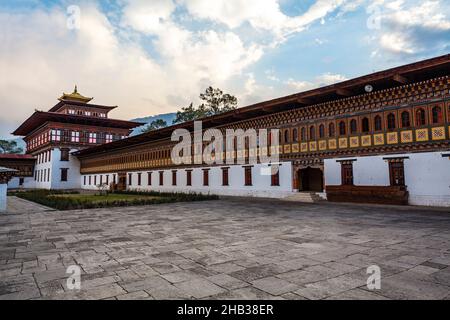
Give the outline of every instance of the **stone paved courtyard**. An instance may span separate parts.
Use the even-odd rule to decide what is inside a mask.
[[[8,213],[0,215],[0,299],[421,299],[450,299],[450,211],[441,209],[333,204],[303,204],[269,200],[253,200],[227,199],[216,201],[168,204],[142,207],[103,209],[59,212],[47,209],[16,198],[10,198],[10,208]],[[72,265],[79,265],[82,269],[81,291],[68,290],[66,268]],[[367,267],[374,264],[381,268],[381,290],[367,290]]]

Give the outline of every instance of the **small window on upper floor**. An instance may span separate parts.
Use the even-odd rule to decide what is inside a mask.
[[[339,135],[344,136],[342,135],[346,135],[346,125],[344,121],[341,121],[339,124]]]
[[[407,111],[403,111],[401,114],[401,120],[402,128],[407,128],[411,126],[410,115],[411,114]]]
[[[375,115],[374,122],[374,127],[375,131],[381,131],[382,129],[382,121],[381,116],[377,115],[376,117]]]
[[[396,129],[396,121],[395,114],[391,113],[389,113],[387,117],[387,126],[388,130],[392,130]]]
[[[331,137],[335,137],[335,127],[334,123],[330,123],[329,126],[328,135],[331,139]]]
[[[415,122],[416,126],[421,126],[426,125],[426,114],[424,109],[422,108],[420,108],[416,110],[415,115]]]
[[[350,122],[350,130],[351,134],[353,134],[357,132],[357,121],[354,119],[353,118]]]
[[[70,150],[67,148],[62,148],[64,149],[60,149],[61,154],[60,161],[69,161],[69,154]]]
[[[370,130],[369,119],[366,117],[365,116],[362,120],[362,132],[364,133],[368,133]]]
[[[432,108],[432,123],[435,124],[441,124],[443,121],[443,114],[442,109],[440,106],[436,106]]]

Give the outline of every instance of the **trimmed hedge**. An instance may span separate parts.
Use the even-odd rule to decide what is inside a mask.
[[[59,210],[68,210],[87,209],[113,207],[137,206],[159,204],[165,203],[184,202],[197,201],[214,200],[218,199],[218,196],[212,195],[205,195],[194,193],[171,193],[147,192],[135,192],[131,191],[127,192],[116,192],[116,194],[123,194],[149,196],[148,199],[117,200],[111,201],[94,201],[85,200],[69,197],[51,197],[55,195],[74,194],[80,194],[77,192],[69,192],[42,190],[31,190],[33,191],[15,192],[9,194],[11,195],[44,205]]]

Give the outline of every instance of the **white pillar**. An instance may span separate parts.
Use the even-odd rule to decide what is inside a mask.
[[[0,212],[2,212],[6,211],[7,207],[7,184],[0,184]]]

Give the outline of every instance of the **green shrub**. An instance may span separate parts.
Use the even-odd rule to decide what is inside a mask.
[[[215,195],[206,195],[195,193],[162,193],[153,191],[145,192],[136,191],[114,192],[118,194],[144,196],[149,198],[115,200],[109,201],[92,201],[84,199],[80,199],[75,197],[61,197],[61,195],[68,195],[79,194],[79,192],[67,192],[63,191],[43,190],[37,190],[13,192],[8,194],[34,202],[41,204],[45,206],[60,210],[74,210],[113,207],[135,206],[167,203],[180,202],[196,201],[215,200],[219,197]]]

